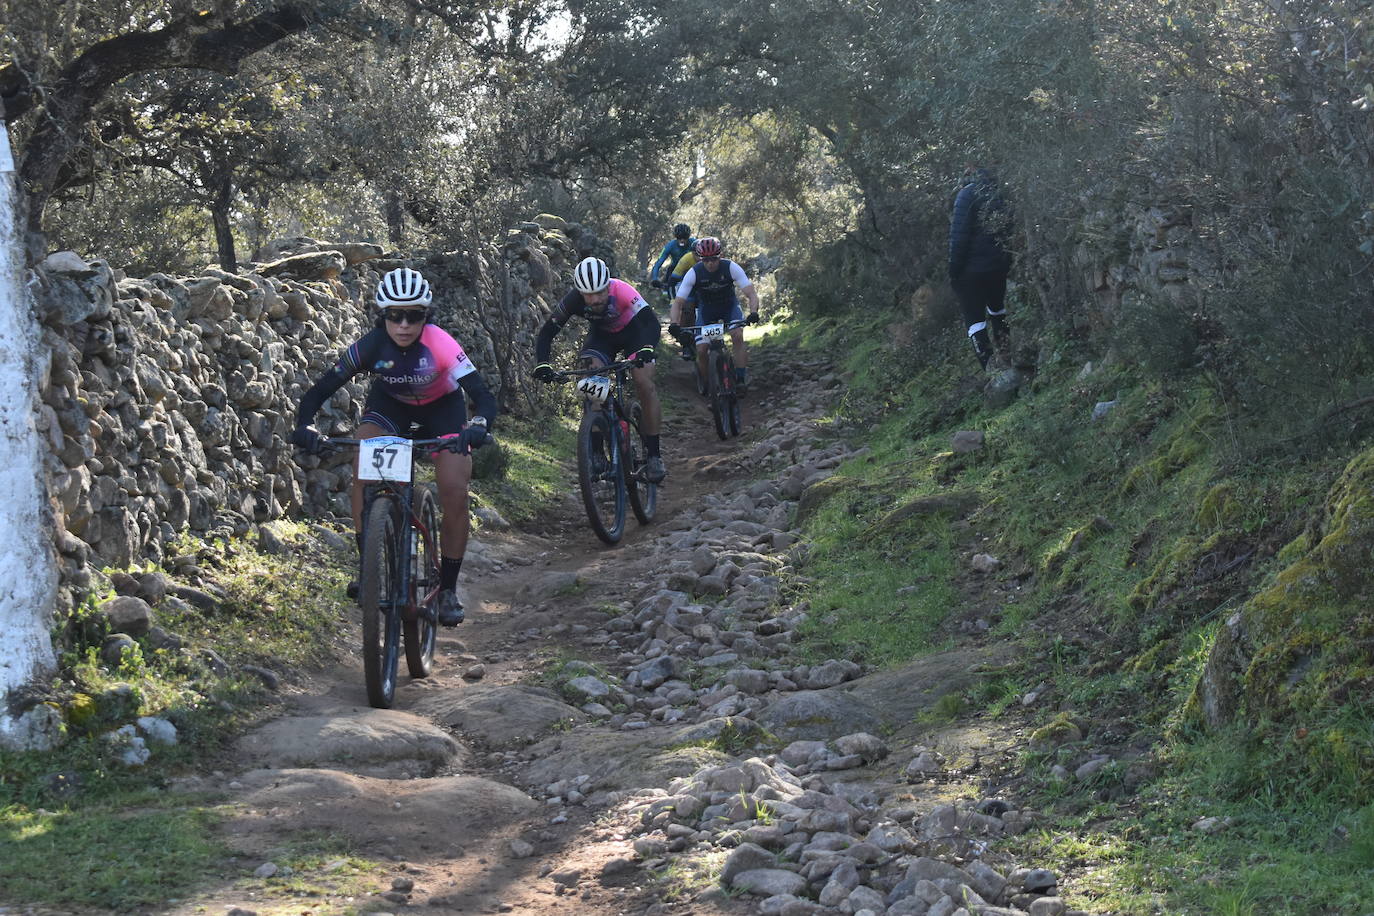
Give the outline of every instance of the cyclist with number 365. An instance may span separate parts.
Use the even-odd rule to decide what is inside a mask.
[[[438,622],[451,627],[463,621],[464,609],[455,591],[470,528],[468,493],[472,464],[469,450],[483,445],[497,413],[496,399],[456,339],[430,322],[433,293],[429,283],[415,269],[399,268],[384,275],[376,291],[377,325],[343,353],[339,361],[301,397],[296,428],[289,441],[310,453],[320,452],[324,438],[311,425],[321,405],[351,378],[362,371],[374,374],[361,422],[352,435],[360,440],[385,435],[412,437],[412,424],[418,424],[415,437],[456,437],[455,451],[445,450],[433,454],[439,499],[443,512],[441,528],[441,587],[436,603]],[[351,494],[353,522],[361,553],[363,484],[355,470]],[[467,418],[467,398],[473,400],[476,416]],[[356,584],[351,584],[350,597],[356,596]]]
[[[752,324],[758,321],[759,300],[757,291],[741,267],[732,261],[721,257],[722,247],[718,238],[706,237],[697,240],[694,247],[697,262],[684,275],[671,304],[669,334],[686,345],[681,326],[682,313],[695,293],[697,302],[696,325],[704,325],[719,322],[743,321]],[[743,396],[747,390],[747,351],[742,328],[736,327],[730,330],[738,393]],[[696,340],[699,373],[703,379],[707,374],[707,346],[701,337]],[[736,285],[749,301],[750,312],[747,319],[741,311]]]

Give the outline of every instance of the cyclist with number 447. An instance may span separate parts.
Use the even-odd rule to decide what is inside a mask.
[[[682,312],[695,292],[697,300],[696,325],[705,325],[720,322],[744,321],[750,324],[758,322],[759,296],[751,281],[739,265],[721,256],[723,247],[717,238],[705,237],[697,240],[693,250],[698,261],[684,275],[671,306],[669,334],[686,345],[681,326]],[[736,370],[737,391],[741,396],[747,392],[747,350],[741,327],[731,328],[732,351]],[[707,347],[703,339],[696,339],[699,377],[705,378],[707,374]],[[742,312],[736,290],[737,285],[749,302],[750,312],[746,319]]]
[[[609,365],[619,352],[638,363],[630,372],[643,413],[642,443],[645,451],[644,478],[654,484],[662,482],[667,473],[660,451],[661,409],[653,378],[656,346],[661,330],[658,317],[631,284],[611,278],[608,266],[599,258],[589,257],[579,262],[574,271],[574,286],[555,307],[537,337],[535,379],[544,382],[556,382],[559,377],[549,361],[553,340],[571,317],[580,315],[588,321],[590,327],[579,357],[593,367]]]
[[[442,507],[440,589],[435,603],[438,622],[451,627],[463,621],[464,610],[455,590],[470,529],[468,494],[472,463],[469,451],[484,444],[497,411],[496,399],[456,339],[430,321],[433,293],[429,283],[415,269],[399,268],[384,275],[376,291],[377,325],[345,351],[338,362],[301,397],[296,428],[289,441],[310,453],[320,452],[324,438],[311,425],[321,405],[356,374],[368,371],[375,376],[367,396],[362,421],[352,436],[362,440],[385,435],[410,437],[413,423],[420,437],[455,438],[455,450],[440,450],[433,454],[439,500]],[[361,554],[364,484],[355,471],[351,495],[353,520]],[[467,418],[467,397],[475,403],[475,417]],[[350,584],[350,597],[355,596],[357,584]]]

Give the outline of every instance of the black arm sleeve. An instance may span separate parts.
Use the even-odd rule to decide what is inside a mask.
[[[544,363],[549,360],[553,341],[561,329],[561,324],[550,318],[541,328],[536,341],[536,363]]]
[[[343,373],[340,366],[336,365],[323,375],[302,397],[298,409],[297,426],[309,426],[313,421],[316,414],[325,401],[344,385],[352,375]]]
[[[459,382],[467,397],[475,404],[475,413],[486,418],[488,430],[492,429],[498,410],[497,400],[479,372],[471,372],[459,378]]]
[[[554,308],[545,324],[540,330],[536,343],[536,363],[544,363],[549,360],[553,341],[570,317],[581,314],[585,315],[585,305],[581,294],[571,289]]]

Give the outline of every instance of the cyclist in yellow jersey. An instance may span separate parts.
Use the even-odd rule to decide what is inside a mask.
[[[667,287],[675,293],[685,276],[698,261],[694,250],[688,252],[679,259],[672,272],[671,278]],[[689,341],[683,341],[682,359],[695,362],[697,358],[695,345]],[[693,302],[692,309],[694,315],[695,305]]]

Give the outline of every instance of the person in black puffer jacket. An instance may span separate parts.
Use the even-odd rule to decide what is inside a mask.
[[[1010,339],[1004,302],[1008,275],[1012,264],[1011,243],[1013,215],[993,172],[987,168],[973,169],[954,201],[949,236],[948,270],[952,287],[959,301],[979,363],[985,368],[995,351],[1009,353]]]

